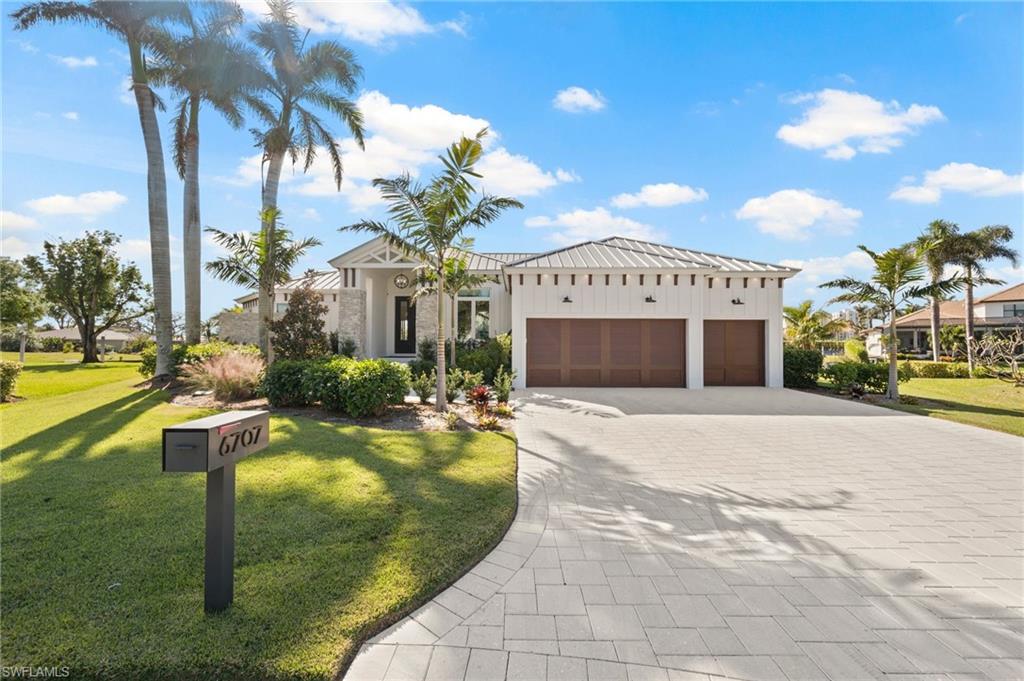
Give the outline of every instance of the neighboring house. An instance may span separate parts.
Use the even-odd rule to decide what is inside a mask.
[[[784,280],[799,272],[792,268],[612,236],[543,253],[466,253],[467,269],[492,278],[486,285],[458,294],[453,324],[459,338],[488,338],[512,331],[512,364],[518,387],[583,386],[653,386],[756,385],[782,387],[782,292]],[[329,307],[324,327],[354,341],[362,355],[373,357],[413,357],[419,341],[436,338],[437,296],[412,301],[419,262],[377,237],[329,261],[334,270],[318,274],[314,286]],[[255,342],[255,293],[237,299],[245,311],[221,315],[221,337],[246,342]],[[288,293],[303,281],[295,279],[275,292],[276,311],[283,311]],[[225,325],[242,327],[229,317],[252,319],[250,335],[225,333]]]
[[[111,328],[99,334],[97,346],[101,348],[105,346],[115,351],[121,350],[125,344],[145,334],[135,331]],[[57,338],[75,343],[81,343],[81,335],[77,327],[62,328],[36,332],[34,336],[38,339],[49,338]]]
[[[974,308],[975,334],[980,337],[986,333],[1009,329],[1024,322],[1024,283],[1019,283],[975,301]],[[900,351],[913,354],[918,353],[924,354],[930,351],[931,308],[929,306],[910,314],[897,318],[896,325]],[[940,302],[940,326],[965,325],[965,305],[963,300]],[[869,332],[867,343],[871,357],[881,357],[884,353],[880,337],[888,330],[877,326]]]

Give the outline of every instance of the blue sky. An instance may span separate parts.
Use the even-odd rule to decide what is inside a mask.
[[[806,272],[787,286],[787,301],[828,298],[814,283],[840,274],[865,275],[857,243],[880,249],[913,238],[929,221],[942,217],[968,228],[999,222],[1021,232],[1024,155],[1022,4],[476,4],[318,4],[297,6],[312,39],[338,39],[355,50],[366,72],[358,98],[368,122],[367,151],[355,151],[337,124],[348,170],[341,193],[332,190],[327,168],[287,171],[280,202],[286,224],[300,235],[317,235],[324,243],[299,267],[325,268],[327,259],[363,241],[359,235],[337,233],[336,227],[382,213],[368,180],[406,169],[423,177],[436,170],[435,156],[455,135],[488,125],[494,130],[482,168],[488,191],[519,196],[527,205],[476,236],[478,250],[536,251],[611,234],[633,235],[696,249],[802,266]],[[91,27],[66,25],[14,33],[7,18],[3,28],[3,252],[14,257],[38,251],[42,241],[104,227],[124,235],[122,255],[149,272],[143,148],[134,103],[125,93],[126,53],[118,41]],[[259,205],[259,159],[246,127],[234,131],[209,110],[201,118],[202,223],[228,230],[254,229]],[[167,157],[176,310],[181,310],[181,188]],[[213,314],[243,292],[208,279],[204,283],[203,316]],[[997,262],[993,273],[1016,283],[1024,273]],[[160,118],[167,143],[169,115]],[[254,18],[260,3],[244,4]],[[219,253],[204,243],[204,258]]]

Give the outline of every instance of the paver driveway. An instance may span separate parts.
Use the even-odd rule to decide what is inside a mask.
[[[776,679],[1018,679],[1024,677],[1022,586],[1024,582],[1024,440],[1012,436],[839,400],[782,390],[719,388],[703,390],[560,390],[523,396],[518,420],[520,509],[512,529],[498,548],[453,587],[363,647],[346,679],[552,679],[690,680],[723,677],[756,681]]]

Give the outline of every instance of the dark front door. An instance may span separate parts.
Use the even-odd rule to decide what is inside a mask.
[[[394,353],[399,354],[412,353],[416,352],[416,337],[415,333],[416,323],[416,311],[409,296],[395,297],[395,306]]]

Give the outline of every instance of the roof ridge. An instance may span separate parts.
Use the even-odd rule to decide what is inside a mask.
[[[615,236],[606,238],[601,241],[606,241],[612,239],[622,239],[628,241],[671,249],[688,251],[702,255],[733,260],[742,260],[753,264],[764,265],[785,270],[794,271],[799,271],[799,269],[773,263],[754,260],[743,257],[732,256],[694,249],[686,248],[666,244],[627,237]]]
[[[543,252],[538,253],[534,253],[526,257],[505,264],[505,266],[512,266],[538,258],[552,255],[556,253],[562,252],[588,244],[597,243],[593,240],[587,240],[575,244],[569,245]]]

